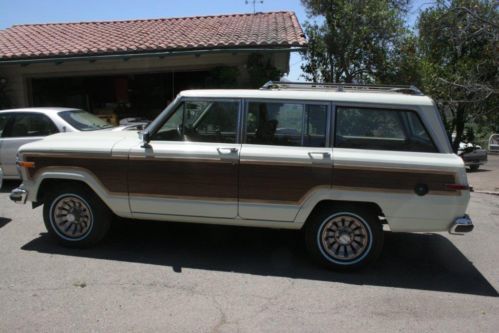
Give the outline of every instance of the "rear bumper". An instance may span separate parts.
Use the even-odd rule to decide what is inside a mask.
[[[449,229],[449,233],[452,234],[456,234],[461,235],[465,233],[468,233],[472,231],[474,227],[473,223],[471,219],[468,215],[464,215],[455,219],[453,223]]]
[[[9,198],[14,202],[18,204],[25,204],[27,199],[28,193],[26,190],[20,187],[11,191]]]

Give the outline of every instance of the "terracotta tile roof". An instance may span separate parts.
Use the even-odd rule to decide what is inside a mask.
[[[140,53],[192,49],[264,47],[297,47],[306,45],[306,40],[294,12],[270,12],[268,13],[242,14],[160,19],[96,22],[16,25],[10,28],[0,31],[0,60],[27,59],[53,57],[87,56],[92,55]]]

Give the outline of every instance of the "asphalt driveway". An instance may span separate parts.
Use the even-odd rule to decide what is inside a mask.
[[[469,172],[467,173],[469,183],[473,186],[476,191],[491,192],[497,192],[499,195],[499,155],[488,154],[488,162],[484,165],[480,167],[477,171],[473,172]]]
[[[40,208],[33,210],[28,206],[16,206],[8,200],[7,188],[0,195],[0,331],[96,331],[107,332],[120,331],[251,332],[330,332],[340,330],[360,330],[370,332],[415,331],[496,332],[499,324],[499,196],[473,193],[469,212],[476,224],[475,232],[465,236],[451,236],[447,234],[387,234],[386,245],[382,257],[374,267],[356,274],[343,274],[323,270],[310,263],[298,232],[211,226],[187,225],[167,223],[122,221],[114,224],[110,235],[102,245],[89,250],[72,250],[59,247],[49,239],[43,226]]]

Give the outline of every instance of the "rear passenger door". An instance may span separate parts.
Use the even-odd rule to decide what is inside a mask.
[[[39,113],[30,113],[26,112],[20,113],[10,113],[11,120],[2,132],[2,135],[0,139],[0,162],[3,172],[6,177],[17,177],[18,175],[16,165],[16,157],[18,148],[27,143],[39,140],[48,135],[59,132],[54,123],[46,115]]]
[[[243,141],[240,157],[239,190],[239,217],[246,219],[258,219],[280,221],[293,221],[302,204],[314,190],[323,187],[330,188],[332,169],[332,150],[329,146],[330,109],[327,103],[315,103],[291,101],[251,100],[245,102]]]

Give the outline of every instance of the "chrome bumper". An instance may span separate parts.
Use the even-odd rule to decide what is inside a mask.
[[[454,234],[461,235],[472,231],[474,227],[473,223],[471,219],[468,215],[464,215],[455,219],[452,225],[449,230],[449,234]]]
[[[28,192],[24,189],[20,188],[15,188],[17,189],[12,190],[10,195],[9,198],[14,202],[18,204],[25,204],[27,199]]]

